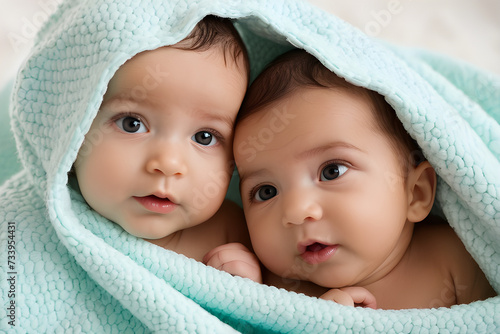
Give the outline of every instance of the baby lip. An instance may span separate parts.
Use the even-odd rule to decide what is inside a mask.
[[[171,201],[168,197],[160,197],[156,195],[146,195],[148,196],[134,197],[137,202],[141,204],[146,210],[156,213],[161,214],[166,214],[170,213],[175,210],[179,206],[175,202]]]
[[[148,196],[151,197],[155,197],[160,199],[161,200],[167,200],[173,203],[173,204],[177,204],[175,200],[173,199],[171,195],[165,193],[159,192],[155,192],[152,194]],[[147,195],[146,197],[148,197]]]
[[[137,199],[142,199],[146,200],[149,199],[159,203],[163,202],[177,205],[178,203],[177,199],[173,197],[173,195],[169,193],[162,191],[154,191],[154,192],[147,194],[135,196],[132,196]]]
[[[328,246],[327,245],[320,243],[315,243],[308,246],[307,246],[306,250],[309,251],[315,252],[319,251],[324,248]]]
[[[311,247],[312,248],[316,248],[321,247],[322,244],[325,248],[327,245],[327,244],[322,243],[315,240],[309,240],[298,244],[298,247],[297,247],[300,254],[302,254],[306,252],[307,251],[312,251]]]
[[[298,250],[302,259],[306,262],[310,264],[318,264],[327,261],[336,251],[339,245],[332,244],[328,244],[312,240],[302,243],[298,243]]]

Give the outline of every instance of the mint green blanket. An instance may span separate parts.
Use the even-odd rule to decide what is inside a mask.
[[[338,19],[298,0],[191,0],[71,0],[63,3],[39,33],[35,45],[14,86],[10,111],[22,170],[17,173],[15,163],[1,169],[2,178],[10,178],[0,187],[0,284],[1,292],[0,331],[39,333],[133,333],[156,332],[172,333],[277,332],[306,333],[338,332],[399,333],[492,333],[500,331],[500,297],[450,308],[403,310],[399,311],[352,308],[262,285],[221,272],[132,236],[88,208],[80,195],[67,186],[67,174],[96,113],[108,82],[120,65],[139,52],[175,43],[185,37],[203,16],[213,14],[233,18],[248,47],[254,77],[271,58],[293,46],[306,49],[333,71],[354,83],[380,92],[394,108],[408,131],[418,142],[439,175],[436,211],[443,213],[485,273],[496,291],[500,291],[500,79],[465,64],[422,51],[402,49],[375,41]],[[7,156],[8,143],[0,155]]]

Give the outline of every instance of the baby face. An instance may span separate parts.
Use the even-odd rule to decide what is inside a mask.
[[[243,65],[229,61],[225,63],[223,53],[219,50],[199,52],[165,47],[141,53],[125,63],[116,73],[110,82],[101,107],[87,135],[75,163],[75,170],[82,195],[91,207],[105,217],[113,221],[135,236],[152,239],[162,238],[174,232],[202,223],[216,213],[224,199],[232,172],[232,155],[233,125],[246,89],[247,80]]]
[[[377,129],[371,103],[365,98],[337,90],[318,88],[301,88],[290,96],[245,119],[237,126],[234,145],[235,159],[241,179],[242,200],[253,247],[258,257],[267,268],[278,276],[310,281],[327,288],[368,284],[387,274],[403,256],[411,239],[413,224],[407,221],[408,191],[403,178],[401,163],[389,139]]]

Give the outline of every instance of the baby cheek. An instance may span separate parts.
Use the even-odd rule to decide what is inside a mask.
[[[283,261],[285,258],[284,253],[287,249],[286,245],[283,241],[284,235],[278,224],[276,216],[271,214],[263,215],[254,215],[251,213],[246,215],[247,223],[249,230],[252,245],[259,258],[272,270],[282,270]],[[279,259],[278,262],[274,260]]]
[[[112,189],[120,188],[120,184],[126,183],[129,179],[125,174],[125,172],[128,168],[128,163],[112,152],[108,150],[103,150],[96,146],[92,146],[90,151],[81,151],[75,165],[78,181],[81,188],[96,192],[103,192],[103,194]],[[84,155],[86,152],[89,154]]]
[[[199,190],[206,194],[211,193],[213,197],[225,196],[231,179],[233,170],[232,166],[232,162],[225,158],[215,157],[205,160],[200,163],[198,168],[193,168],[194,175],[189,175],[193,180]],[[206,170],[204,172],[199,170],[200,167]]]

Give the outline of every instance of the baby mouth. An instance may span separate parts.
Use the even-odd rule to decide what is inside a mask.
[[[306,247],[306,251],[317,252],[327,247],[327,245],[316,242]]]
[[[159,197],[155,195],[148,195],[150,196],[138,197],[133,198],[138,202],[147,210],[153,212],[162,214],[166,214],[172,212],[178,205],[170,200],[168,197]]]
[[[338,245],[334,245],[324,244],[320,242],[314,242],[310,243],[299,245],[299,251],[303,260],[310,264],[318,264],[327,261],[330,257],[334,255],[334,254],[338,248]]]

